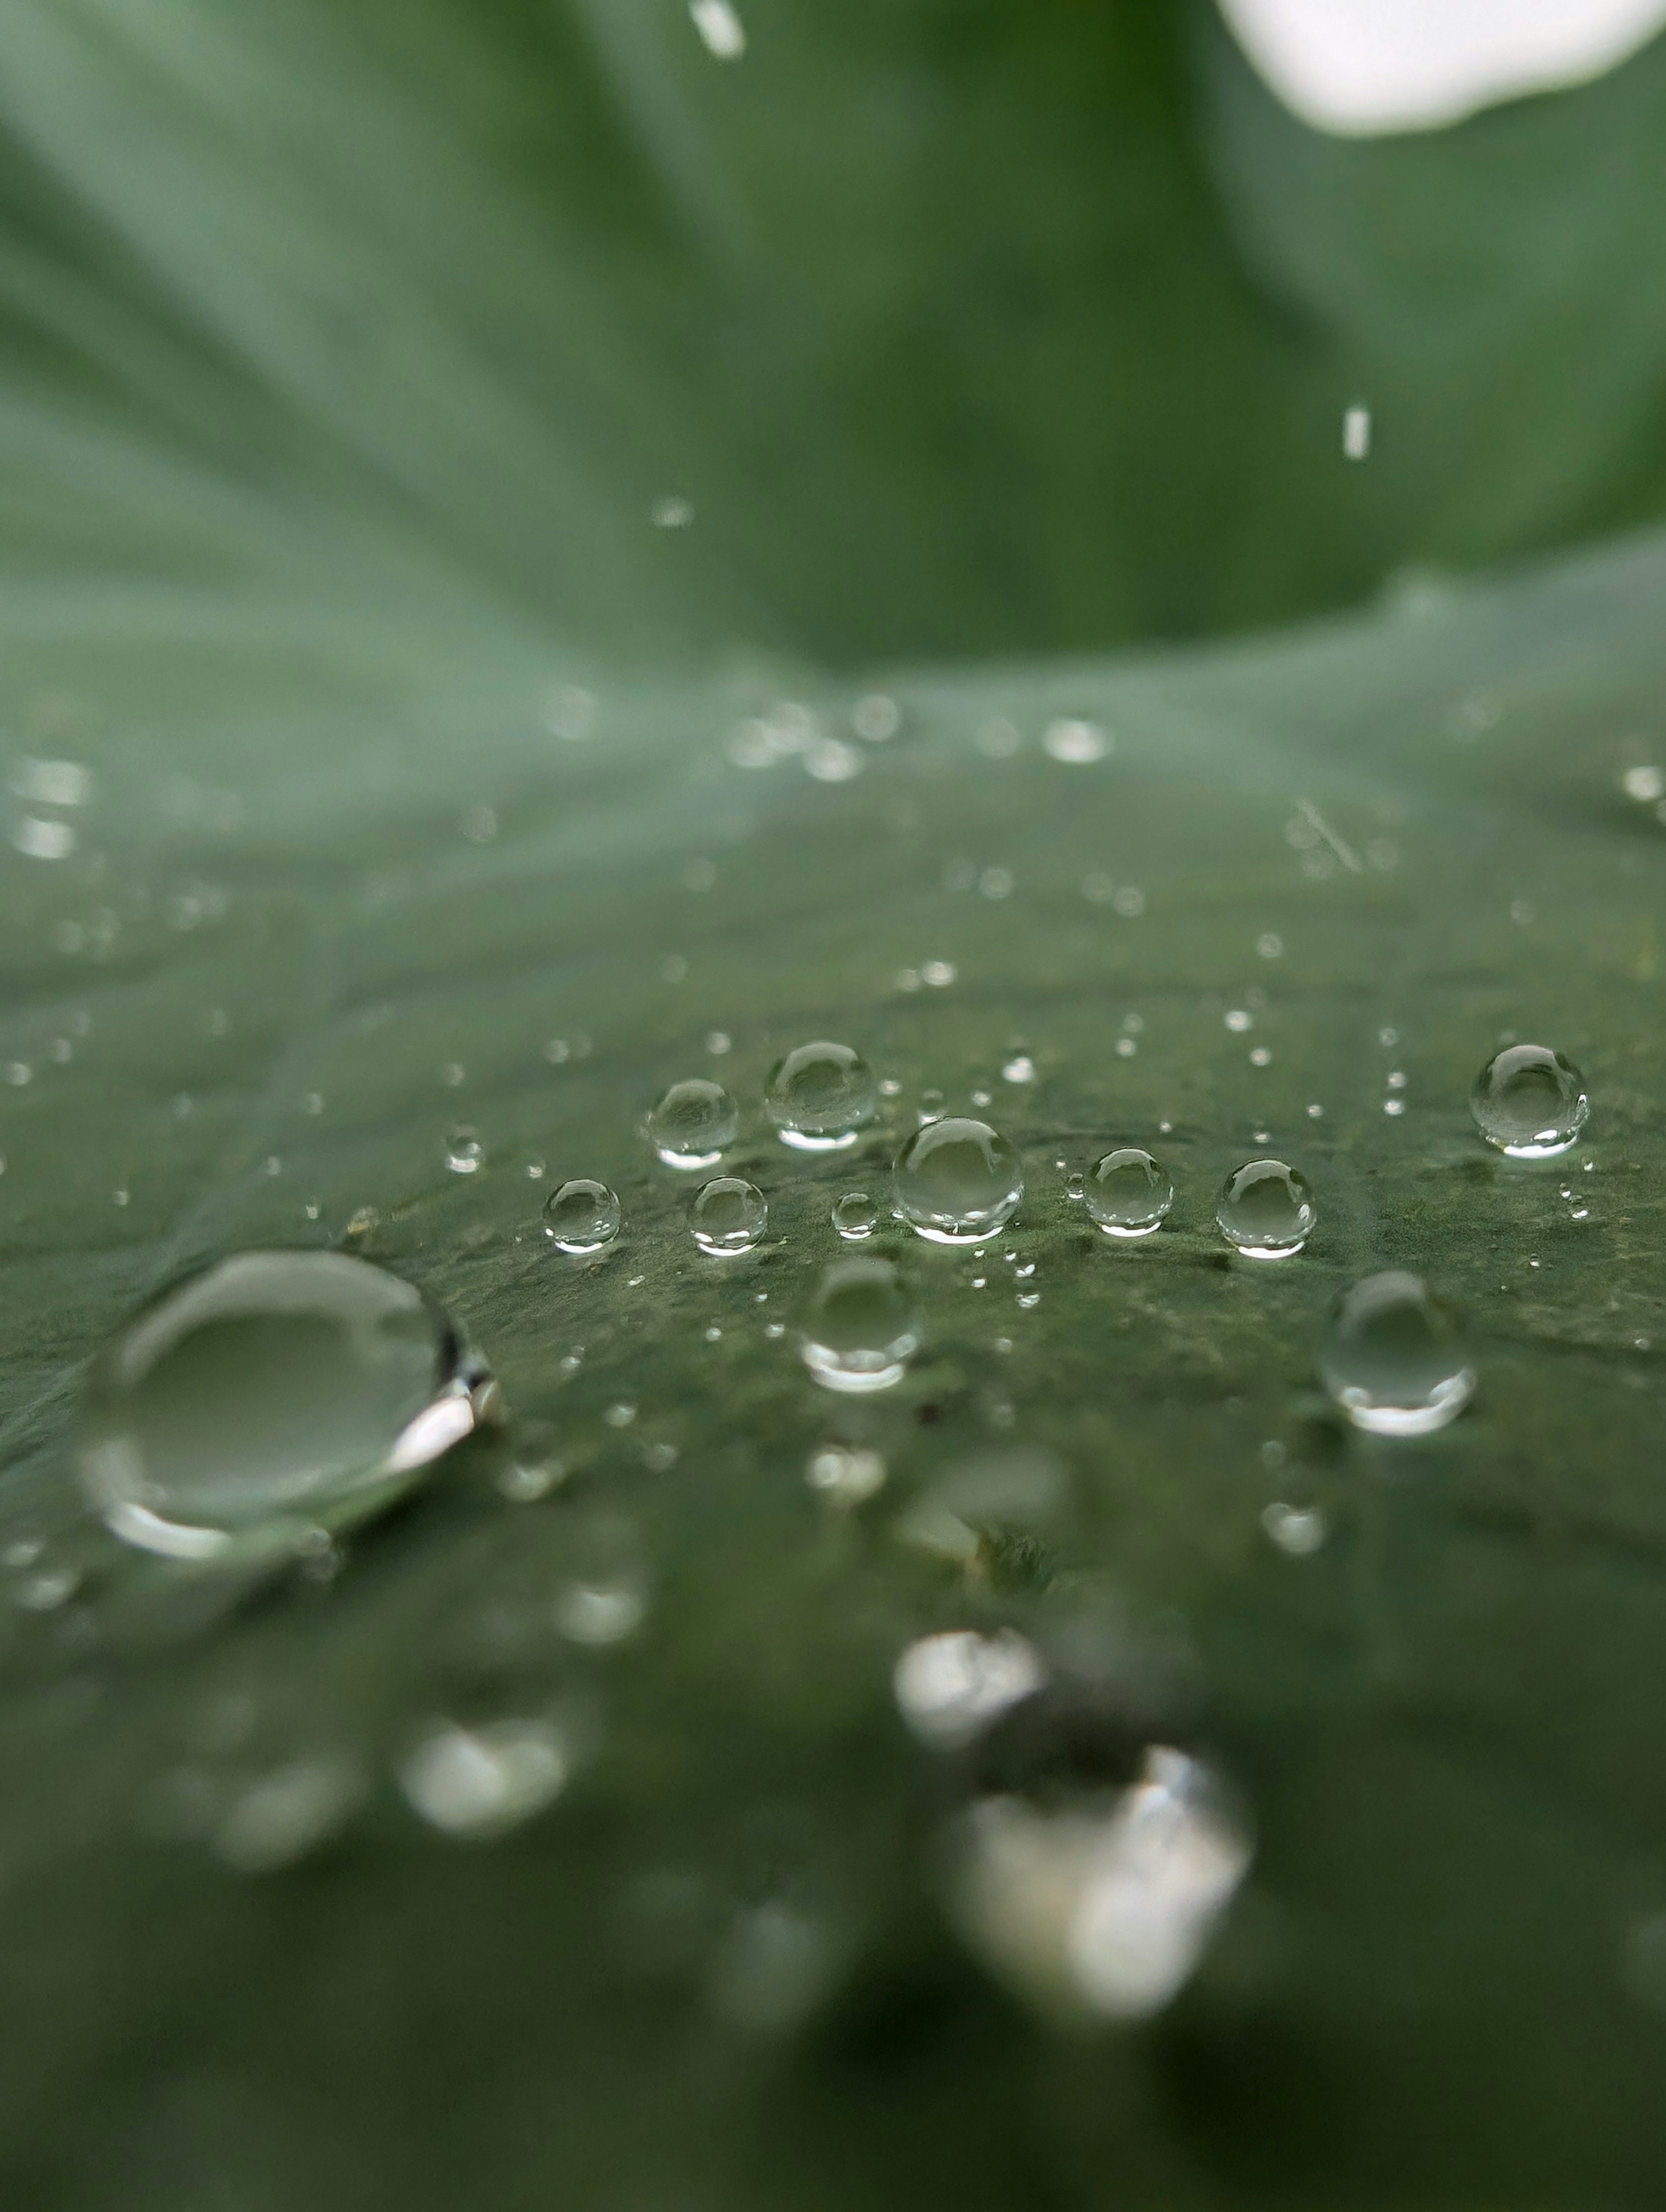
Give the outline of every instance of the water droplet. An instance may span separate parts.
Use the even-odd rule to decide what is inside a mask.
[[[1032,1059],[1026,1054],[1017,1054],[1005,1062],[1001,1073],[1005,1081],[1016,1085],[1027,1085],[1036,1080],[1037,1070]]]
[[[1068,764],[1088,764],[1102,759],[1110,749],[1112,742],[1110,733],[1096,722],[1082,718],[1071,717],[1056,719],[1047,726],[1043,736],[1043,748],[1054,760]]]
[[[731,0],[690,0],[690,16],[704,45],[714,58],[724,61],[738,60],[745,54],[746,39],[744,26]]]
[[[605,1410],[604,1419],[611,1427],[620,1428],[629,1426],[635,1419],[638,1409],[635,1404],[628,1401],[620,1401],[611,1405]]]
[[[735,1255],[752,1249],[764,1236],[768,1223],[768,1206],[762,1192],[743,1178],[725,1176],[707,1183],[697,1194],[691,1208],[690,1224],[696,1243],[705,1255],[720,1257]]]
[[[1112,902],[1115,910],[1126,918],[1137,918],[1146,911],[1146,899],[1143,890],[1136,886],[1124,885],[1116,891]]]
[[[1281,1502],[1274,1502],[1265,1507],[1260,1518],[1267,1535],[1280,1549],[1292,1557],[1310,1556],[1322,1547],[1328,1531],[1324,1516],[1316,1509],[1297,1509]]]
[[[667,531],[681,530],[689,526],[694,520],[695,510],[691,502],[684,496],[672,494],[660,496],[651,504],[649,519],[654,527]]]
[[[705,1050],[714,1056],[723,1056],[731,1049],[732,1040],[727,1033],[719,1030],[709,1031],[704,1040]]]
[[[1256,953],[1262,957],[1269,961],[1280,958],[1285,949],[1282,939],[1276,933],[1268,932],[1258,936],[1256,944]]]
[[[646,1132],[660,1161],[679,1170],[696,1170],[714,1165],[736,1138],[739,1126],[739,1110],[733,1098],[722,1086],[707,1079],[692,1079],[672,1085],[648,1117]]]
[[[924,1333],[918,1309],[894,1264],[880,1259],[853,1258],[836,1262],[823,1273],[806,1312],[800,1346],[803,1358],[818,1382],[845,1393],[866,1393],[887,1388],[899,1382]]]
[[[633,1578],[611,1581],[577,1581],[566,1585],[555,1600],[554,1616],[558,1631],[569,1640],[591,1648],[602,1648],[626,1640],[640,1626],[646,1612],[646,1598],[639,1583]]]
[[[1246,1257],[1271,1260],[1291,1255],[1303,1249],[1316,1224],[1316,1213],[1310,1187],[1301,1173],[1274,1159],[1258,1159],[1243,1164],[1226,1178],[1217,1201],[1216,1219],[1224,1237]]]
[[[952,1905],[964,1936],[992,1970],[1049,2015],[1091,2014],[1127,2021],[1150,2017],[1171,2002],[1189,1978],[1249,1864],[1251,1848],[1243,1826],[1213,1774],[1202,1762],[1169,1745],[1145,1747],[1131,1779],[1113,1795],[1095,1775],[1043,1777],[1025,1795],[1009,1789],[980,1797],[957,1826]]]
[[[1067,1200],[1073,1202],[1081,1202],[1085,1199],[1086,1192],[1085,1178],[1080,1172],[1073,1172],[1066,1178],[1065,1193]]]
[[[1641,765],[1629,769],[1622,777],[1622,786],[1627,796],[1640,803],[1652,804],[1666,797],[1666,774],[1656,765]]]
[[[94,1370],[76,1449],[82,1483],[113,1534],[135,1546],[180,1559],[207,1559],[237,1545],[264,1551],[293,1547],[307,1528],[344,1525],[386,1503],[476,1424],[481,1374],[465,1362],[455,1331],[416,1289],[363,1261],[331,1251],[249,1252],[222,1261],[161,1295],[117,1339]]]
[[[882,1456],[873,1449],[831,1443],[820,1448],[812,1456],[806,1469],[806,1480],[810,1487],[838,1506],[848,1508],[857,1505],[876,1494],[885,1483],[887,1470]]]
[[[945,1632],[917,1640],[901,1654],[892,1675],[893,1692],[899,1712],[912,1734],[931,1749],[955,1751],[970,1743],[1000,1714],[1042,1688],[1048,1680],[1048,1668],[1034,1646],[1016,1631],[1006,1629],[987,1637],[972,1631]]]
[[[1249,1011],[1235,1009],[1226,1012],[1224,1018],[1224,1024],[1230,1032],[1243,1033],[1253,1027],[1253,1016]]]
[[[991,866],[983,870],[977,879],[977,889],[982,896],[993,902],[998,902],[1010,896],[1015,887],[1015,879],[1011,871],[1000,866]]]
[[[618,1198],[608,1186],[594,1178],[581,1177],[564,1182],[549,1198],[544,1208],[544,1230],[562,1252],[586,1255],[605,1248],[617,1237],[623,1213]]]
[[[1271,1064],[1273,1055],[1267,1047],[1258,1047],[1251,1050],[1249,1056],[1250,1064],[1258,1068],[1262,1068]]]
[[[901,726],[902,714],[897,701],[885,694],[870,694],[858,700],[852,710],[851,725],[855,733],[867,743],[884,743],[894,737]]]
[[[447,1166],[458,1175],[473,1175],[484,1164],[485,1152],[476,1129],[468,1125],[459,1125],[447,1132],[444,1142],[444,1154]]]
[[[1362,462],[1370,455],[1371,439],[1371,416],[1370,409],[1361,404],[1353,404],[1346,409],[1343,419],[1342,439],[1345,457],[1352,462]]]
[[[1471,1399],[1476,1381],[1456,1325],[1448,1310],[1430,1294],[1419,1276],[1390,1270],[1367,1277],[1342,1293],[1336,1302],[1317,1352],[1318,1372],[1327,1391],[1357,1426],[1377,1434],[1403,1437],[1429,1433],[1451,1421]]]
[[[1016,1303],[1020,1308],[1027,1310],[1035,1308],[1040,1302],[1041,1294],[1038,1291],[1018,1294]]]
[[[1131,1147],[1113,1151],[1099,1159],[1085,1187],[1087,1210],[1107,1237],[1124,1240],[1140,1238],[1157,1231],[1171,1208],[1175,1192],[1170,1176],[1147,1152]]]
[[[800,1046],[778,1060],[769,1074],[764,1097],[766,1111],[784,1145],[804,1150],[818,1151],[845,1148],[855,1143],[859,1130],[874,1117],[878,1091],[871,1067],[854,1048],[840,1043],[819,1041]]]
[[[861,773],[866,764],[861,752],[839,738],[820,738],[813,741],[803,753],[803,763],[806,773],[816,780],[830,783],[847,781]]]
[[[445,1724],[424,1736],[400,1765],[398,1778],[405,1797],[420,1817],[451,1836],[485,1840],[506,1832],[552,1802],[569,1778],[569,1760],[562,1739],[551,1723],[536,1719],[504,1719],[472,1730]]]
[[[1483,1139],[1511,1158],[1551,1158],[1567,1150],[1575,1141],[1588,1118],[1589,1101],[1581,1072],[1558,1052],[1537,1044],[1511,1044],[1489,1061],[1476,1079],[1470,1097],[1471,1112]]]
[[[1018,1154],[1008,1140],[988,1124],[968,1118],[952,1117],[933,1121],[915,1133],[898,1153],[892,1175],[896,1214],[922,1237],[934,1242],[954,1244],[976,1243],[999,1231],[1013,1215],[1023,1196],[1024,1179]]]
[[[337,1832],[365,1795],[365,1779],[356,1762],[345,1758],[325,1756],[295,1760],[258,1777],[238,1792],[215,1826],[211,1841],[217,1856],[240,1873],[273,1873],[299,1860]]]
[[[953,963],[934,958],[922,963],[920,971],[921,981],[928,987],[937,988],[947,988],[955,982],[958,971]]]
[[[831,1212],[832,1224],[838,1234],[848,1241],[860,1241],[872,1235],[878,1225],[880,1210],[877,1202],[866,1192],[851,1191],[843,1194],[835,1201]]]

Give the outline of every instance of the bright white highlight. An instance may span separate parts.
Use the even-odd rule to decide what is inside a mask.
[[[1221,9],[1253,63],[1285,103],[1306,122],[1335,134],[1371,136],[1438,128],[1501,100],[1584,82],[1616,66],[1666,25],[1666,0],[1220,0]]]

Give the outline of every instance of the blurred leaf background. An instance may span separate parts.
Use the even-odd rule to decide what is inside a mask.
[[[1287,116],[1205,8],[1079,0],[750,0],[745,59],[717,63],[673,1],[14,1],[0,72],[0,690],[11,784],[0,885],[5,995],[0,2164],[9,2202],[151,2212],[569,2203],[617,2212],[874,2205],[1610,2207],[1657,2201],[1666,1804],[1652,1735],[1662,1626],[1659,823],[1620,779],[1659,760],[1666,619],[1666,45],[1580,90],[1513,104],[1426,138],[1333,142]],[[369,1206],[368,1252],[436,1291],[497,1364],[518,1424],[318,1577],[236,1590],[156,1576],[85,1522],[62,1452],[81,1366],[128,1307],[183,1266],[243,1243],[337,1241]],[[967,1622],[1064,1636],[1086,1614],[1168,1654],[1256,1814],[1257,1867],[1196,1985],[1151,2028],[1062,2039],[982,1978],[941,1917],[929,1836],[939,1782],[902,1734],[886,1686],[909,1638]],[[831,1255],[830,1197],[883,1168],[924,1091],[983,1089],[1025,1154],[1038,1308],[915,1249],[932,1344],[897,1402],[848,1419],[765,1333]],[[1468,1305],[1483,1351],[1481,1402],[1450,1435],[1390,1455],[1337,1436],[1310,1395],[1310,1334],[1335,1286],[1389,1262],[1420,1266]],[[415,1729],[555,1711],[586,1753],[556,1804],[489,1848],[429,1834],[390,1778]],[[734,1083],[778,1241],[716,1285],[635,1131],[666,1081],[712,1070]],[[1018,1443],[1056,1454],[1070,1490],[1039,1567],[969,1581],[897,1540],[905,1507],[975,1454]],[[1592,1145],[1539,1175],[1478,1158],[1462,1103],[1470,1074],[1507,1028],[1561,1044],[1592,1079]],[[763,1141],[755,1099],[775,1051],[847,1035],[903,1088],[861,1160],[806,1169]],[[1217,1267],[1208,1194],[1262,1127],[1310,1169],[1326,1226],[1276,1281]],[[1127,1266],[1073,1227],[1058,1167],[1168,1126],[1178,1226]],[[307,1760],[356,1778],[317,1849],[258,1877],[223,1846],[240,1792]],[[605,1174],[630,1225],[600,1272],[551,1267],[536,1224],[550,1176]],[[805,703],[861,772],[735,766],[729,733],[785,697]],[[602,1559],[641,1577],[643,1626],[606,1652],[559,1633],[557,1593]],[[828,1519],[802,1476],[830,1437],[881,1451],[891,1479],[860,1516]],[[1102,719],[1110,759],[1067,767],[1037,744],[1054,714]],[[1259,1517],[1279,1498],[1325,1512],[1324,1549],[1285,1559]],[[903,708],[888,746],[854,739],[851,704],[878,687]],[[565,1468],[547,1498],[505,1500],[515,1455]],[[477,1127],[488,1170],[451,1176],[444,1132]],[[1343,459],[1342,409],[1372,408],[1371,460]],[[52,797],[40,760],[85,766],[88,795]],[[803,1932],[784,1977],[767,1930]]]

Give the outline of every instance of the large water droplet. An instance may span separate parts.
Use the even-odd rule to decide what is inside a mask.
[[[739,1177],[721,1177],[705,1185],[696,1195],[690,1215],[693,1237],[702,1251],[712,1256],[730,1256],[752,1249],[764,1236],[768,1222],[768,1206],[763,1194],[751,1183]]]
[[[855,1143],[858,1131],[873,1118],[877,1102],[877,1084],[871,1067],[851,1047],[820,1040],[795,1048],[775,1065],[768,1079],[764,1101],[767,1112],[783,1143],[800,1149],[818,1151],[843,1148]]]
[[[954,1244],[975,1243],[998,1231],[1013,1215],[1024,1194],[1023,1173],[1016,1150],[1004,1136],[985,1122],[969,1118],[950,1117],[932,1121],[915,1133],[898,1153],[892,1175],[896,1214],[922,1237],[934,1242]]]
[[[1300,1251],[1316,1223],[1316,1212],[1309,1184],[1300,1172],[1275,1159],[1257,1159],[1242,1165],[1225,1179],[1218,1200],[1215,1218],[1224,1237],[1247,1258],[1279,1259]]]
[[[831,1212],[832,1224],[842,1238],[852,1242],[862,1241],[873,1233],[879,1220],[879,1206],[866,1192],[851,1191],[843,1194],[835,1200]]]
[[[82,1485],[114,1534],[140,1547],[179,1558],[207,1559],[232,1547],[279,1550],[319,1526],[340,1526],[381,1505],[475,1425],[484,1377],[467,1367],[451,1324],[415,1287],[361,1260],[327,1251],[249,1252],[222,1261],[160,1296],[119,1337],[95,1369],[80,1425],[76,1451]]]
[[[715,1164],[738,1135],[740,1113],[733,1097],[721,1085],[707,1079],[691,1079],[672,1085],[648,1119],[647,1133],[659,1158],[666,1164],[682,1170],[699,1170]]]
[[[1171,1208],[1174,1194],[1172,1181],[1151,1155],[1140,1148],[1128,1147],[1110,1152],[1098,1161],[1085,1182],[1085,1195],[1087,1210],[1107,1237],[1123,1240],[1144,1237],[1158,1230]]]
[[[1517,1044],[1502,1050],[1481,1071],[1471,1090],[1471,1112],[1483,1139],[1512,1158],[1553,1158],[1572,1146],[1588,1118],[1589,1103],[1583,1075],[1564,1055],[1542,1045]]]
[[[566,1181],[550,1195],[544,1208],[544,1230],[562,1252],[585,1255],[604,1249],[617,1237],[622,1218],[620,1200],[606,1184],[593,1178],[582,1177]]]
[[[895,1266],[880,1259],[853,1258],[834,1263],[823,1274],[806,1314],[801,1341],[802,1355],[814,1378],[832,1389],[866,1394],[898,1382],[922,1337],[920,1312]]]
[[[1316,1364],[1327,1391],[1358,1427],[1383,1435],[1408,1436],[1428,1433],[1455,1419],[1473,1395],[1475,1380],[1456,1323],[1446,1307],[1431,1295],[1419,1276],[1398,1270],[1371,1275],[1343,1292],[1337,1300],[1320,1345]]]

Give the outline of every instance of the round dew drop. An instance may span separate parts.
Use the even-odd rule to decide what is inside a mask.
[[[1566,1152],[1575,1141],[1588,1119],[1589,1101],[1582,1073],[1560,1053],[1543,1046],[1518,1043],[1499,1053],[1479,1073],[1469,1094],[1472,1115],[1483,1139],[1510,1157],[1522,1158],[1550,1158]]]
[[[877,1107],[878,1085],[870,1066],[850,1046],[820,1040],[800,1046],[780,1060],[769,1072],[764,1097],[766,1111],[784,1145],[807,1151],[842,1150],[855,1143],[859,1130],[873,1120]]]
[[[1311,1233],[1318,1218],[1309,1184],[1300,1172],[1275,1159],[1256,1159],[1237,1168],[1222,1186],[1216,1208],[1217,1223],[1225,1238],[1245,1257],[1264,1260],[1280,1259],[1299,1252]]]
[[[615,1240],[621,1226],[622,1211],[618,1197],[607,1185],[593,1178],[582,1177],[564,1182],[550,1197],[544,1208],[544,1230],[563,1253],[585,1255],[603,1249]]]
[[[766,1233],[769,1207],[762,1193],[751,1183],[739,1177],[721,1177],[705,1185],[697,1194],[691,1210],[690,1224],[695,1242],[703,1253],[714,1257],[732,1256],[753,1249]]]
[[[801,1355],[813,1376],[826,1387],[846,1394],[868,1393],[888,1388],[903,1378],[908,1361],[921,1341],[922,1326],[917,1307],[893,1263],[875,1258],[850,1258],[836,1262],[823,1273],[808,1308],[800,1340]]]
[[[647,1120],[647,1134],[659,1159],[666,1164],[680,1170],[696,1170],[715,1165],[739,1133],[739,1110],[733,1098],[721,1085],[707,1079],[691,1079],[672,1085]]]
[[[199,1560],[230,1552],[280,1552],[317,1528],[342,1527],[392,1500],[425,1467],[477,1425],[488,1382],[444,1316],[413,1286],[366,1261],[337,1252],[279,1249],[238,1254],[170,1288],[142,1310],[101,1357],[90,1383],[74,1447],[82,1485],[109,1528],[122,1540],[166,1556]]]
[[[1013,1216],[1024,1194],[1024,1178],[1017,1152],[1006,1138],[987,1123],[970,1118],[951,1117],[932,1121],[915,1132],[898,1152],[892,1173],[896,1215],[927,1240],[947,1244],[975,1244],[999,1231]]]
[[[1171,1179],[1151,1155],[1140,1148],[1116,1150],[1101,1158],[1087,1179],[1084,1194],[1087,1210],[1103,1232],[1110,1238],[1126,1240],[1142,1238],[1158,1230],[1173,1204],[1174,1191]]]
[[[1402,1437],[1427,1434],[1454,1419],[1473,1396],[1476,1379],[1456,1324],[1446,1306],[1432,1296],[1420,1277],[1400,1270],[1368,1276],[1339,1296],[1318,1348],[1317,1370],[1327,1392],[1355,1425],[1375,1434]]]
[[[848,1242],[860,1242],[870,1237],[878,1226],[879,1213],[879,1205],[867,1193],[853,1190],[843,1194],[835,1200],[831,1211],[832,1224],[840,1237]]]

